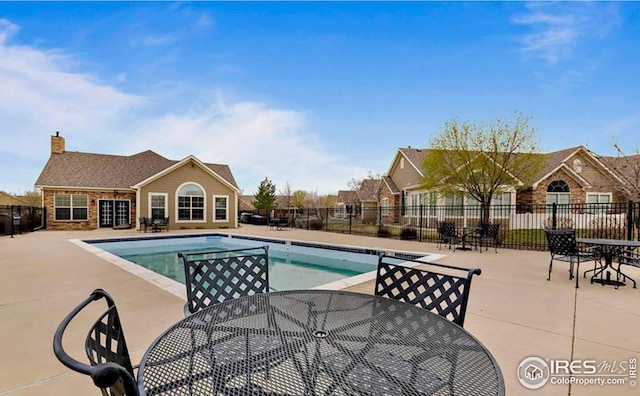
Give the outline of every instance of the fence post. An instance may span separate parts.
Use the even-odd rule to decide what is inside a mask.
[[[379,206],[378,209],[378,230],[379,232],[382,226],[382,206]]]
[[[552,229],[557,229],[557,203],[553,203],[552,206]]]
[[[633,240],[634,216],[634,202],[630,199],[628,203],[627,224],[627,240]]]
[[[348,213],[349,221],[349,234],[352,234],[352,221],[353,213],[353,209]]]
[[[329,224],[328,220],[329,216],[329,207],[325,208],[325,231],[328,232],[329,230]]]
[[[419,206],[419,220],[418,225],[419,225],[418,229],[419,235],[419,242],[422,242],[422,238],[423,220],[423,206],[421,203]]]
[[[14,221],[13,219],[14,207],[12,204],[10,207],[10,215],[9,215],[11,234],[10,232],[11,238],[14,238]]]
[[[307,215],[307,224],[306,229],[309,230],[310,228],[310,210],[309,208],[305,208]]]

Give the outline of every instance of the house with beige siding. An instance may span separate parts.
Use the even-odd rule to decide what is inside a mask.
[[[558,203],[586,204],[598,204],[622,201],[633,198],[632,193],[638,194],[639,167],[640,155],[631,157],[600,157],[582,145],[541,155],[544,166],[534,178],[534,182],[528,187],[524,188],[520,185],[504,186],[503,191],[494,196],[492,205],[514,205],[525,206],[529,204],[540,205]],[[443,195],[433,191],[426,191],[420,186],[423,177],[422,164],[429,149],[408,147],[399,148],[380,187],[378,204],[383,210],[383,222],[400,223],[405,224],[418,217],[417,208],[424,204],[428,211],[430,206],[450,206],[473,211],[477,202],[462,191]],[[493,214],[507,218],[511,213],[502,210]],[[600,210],[606,210],[606,205],[597,205]],[[423,217],[429,217],[429,213],[423,213]]]
[[[34,185],[41,191],[43,205],[47,210],[46,225],[48,229],[61,230],[88,230],[100,228],[124,228],[133,227],[140,229],[141,218],[169,219],[169,229],[208,229],[237,227],[237,213],[239,189],[228,165],[204,163],[192,155],[178,161],[168,159],[150,150],[128,156],[111,155],[66,151],[64,138],[57,133],[51,139],[51,155]]]

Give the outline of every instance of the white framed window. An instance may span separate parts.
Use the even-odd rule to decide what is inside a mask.
[[[512,192],[501,192],[494,194],[491,204],[493,208],[493,217],[507,217],[511,214],[512,196]]]
[[[168,208],[167,209],[168,200],[168,193],[155,193],[151,192],[153,193],[149,193],[149,204],[148,217],[154,220],[160,219],[164,219],[169,216],[167,214]]]
[[[568,206],[570,202],[570,189],[567,183],[561,180],[554,180],[548,185],[547,189],[546,200],[547,208],[547,212],[551,212],[553,204],[561,205],[559,210],[563,212],[568,212],[569,209]]]
[[[214,195],[213,198],[214,209],[214,213],[213,222],[227,222],[229,217],[228,214],[229,211],[228,204],[229,201],[228,196],[218,195]]]
[[[610,206],[612,199],[612,193],[587,193],[587,208],[588,212],[596,214],[606,214],[610,210]]]
[[[445,204],[445,214],[448,216],[456,216],[461,217],[463,216],[463,212],[464,196],[462,192],[458,192],[454,193],[447,193],[444,198]]]
[[[410,211],[410,216],[415,217],[419,216],[418,215],[420,202],[420,194],[413,193],[410,197],[411,206]]]
[[[466,193],[464,203],[467,217],[474,218],[480,218],[482,214],[481,213],[481,206],[480,201],[475,198],[469,194]]]
[[[405,165],[404,157],[401,157],[400,160],[400,169],[404,169]]]
[[[389,214],[389,199],[387,198],[382,198],[381,201],[381,215],[384,216],[388,216]]]
[[[88,194],[54,194],[54,203],[55,221],[84,221],[88,220]]]
[[[205,210],[206,206],[204,190],[200,185],[192,182],[188,182],[179,187],[176,194],[177,216],[177,220],[181,222],[205,222]]]
[[[430,217],[431,216],[436,216],[436,212],[437,208],[436,208],[438,197],[438,193],[435,191],[430,191],[430,192],[423,194],[423,201],[425,205],[428,205],[428,209],[427,211]]]

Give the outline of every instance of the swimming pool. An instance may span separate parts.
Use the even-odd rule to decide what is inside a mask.
[[[297,241],[289,241],[233,235],[215,234],[187,235],[135,238],[129,238],[81,241],[90,245],[94,252],[101,251],[117,257],[122,261],[135,263],[137,270],[124,263],[124,268],[139,275],[142,268],[184,285],[184,275],[183,264],[176,253],[183,251],[191,252],[211,250],[248,248],[269,245],[269,269],[270,285],[278,290],[308,289],[317,287],[338,289],[374,278],[377,261],[378,250],[356,247],[329,245]],[[410,258],[424,257],[424,253],[388,252],[399,256]],[[122,267],[122,263],[114,262]],[[113,261],[111,257],[104,257]]]

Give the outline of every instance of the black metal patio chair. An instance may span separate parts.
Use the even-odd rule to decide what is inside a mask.
[[[484,244],[485,248],[486,252],[491,244],[497,254],[497,247],[499,240],[499,235],[500,223],[481,223],[479,231],[475,237],[473,238],[479,247],[480,253]]]
[[[184,307],[184,314],[187,316],[211,305],[230,299],[269,291],[268,262],[268,245],[262,247],[189,253],[185,252],[177,253],[184,263],[185,277],[185,283],[187,290],[187,302]]]
[[[454,222],[438,221],[437,224],[437,228],[439,237],[438,244],[438,249],[441,250],[442,244],[448,244],[450,250],[453,247],[455,251],[455,245],[462,241],[462,236],[457,232]]]
[[[579,250],[576,240],[575,229],[544,229],[551,257],[548,272],[548,276],[547,280],[551,279],[552,268],[554,260],[560,261],[569,262],[569,280],[576,278],[576,288],[579,288],[579,267],[581,262],[594,261],[594,266],[600,263],[594,251],[588,252],[583,252]],[[578,264],[574,276],[574,262]]]
[[[625,274],[621,272],[621,267],[624,265],[633,267],[640,268],[640,253],[633,249],[627,249],[622,252],[618,257],[618,271],[616,271],[616,290],[620,284],[620,275],[624,276],[622,277],[624,282],[627,278],[633,282],[633,288],[636,288],[636,281],[632,278]]]
[[[72,310],[62,321],[56,330],[53,341],[54,354],[62,364],[74,371],[90,376],[97,387],[101,389],[103,396],[138,395],[134,371],[137,367],[132,365],[117,309],[112,297],[102,289],[96,289],[83,301]],[[83,363],[70,356],[63,348],[62,341],[66,328],[78,313],[90,304],[103,298],[106,300],[107,309],[90,328],[85,340],[85,351],[90,364]]]
[[[477,268],[467,268],[431,263],[415,259],[408,259],[391,256],[381,253],[379,256],[374,294],[412,304],[433,312],[462,327],[464,323],[472,279],[473,275],[481,275],[481,270]]]
[[[153,230],[153,221],[151,218],[145,217],[140,217],[139,222],[140,220],[140,226],[141,228],[145,233],[149,231],[147,230]]]

